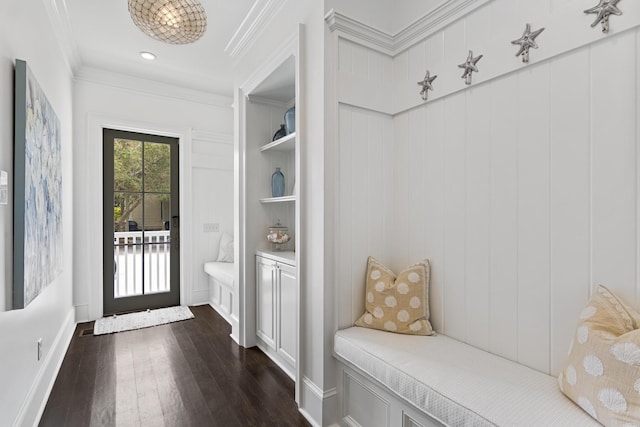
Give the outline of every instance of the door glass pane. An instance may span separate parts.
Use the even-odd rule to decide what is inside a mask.
[[[143,289],[142,242],[142,232],[116,232],[114,235],[114,297],[119,298],[139,295],[143,295]]]
[[[139,141],[120,139],[114,139],[114,191],[142,192],[142,143]]]
[[[168,238],[168,234],[159,234],[163,232],[145,232],[146,238],[149,242],[149,244],[144,245],[144,256],[145,260],[144,269],[144,274],[145,294],[152,294],[166,292],[170,292],[170,243]]]
[[[169,282],[170,274],[170,231],[169,227],[170,211],[170,194],[153,194],[145,193],[144,196],[144,251],[145,257],[144,272],[145,294],[166,292],[170,291],[170,286]]]
[[[142,203],[142,193],[114,192],[114,231],[116,232],[141,231],[143,226]]]
[[[171,190],[171,177],[170,168],[171,164],[170,151],[170,145],[166,144],[144,142],[144,192],[169,193]]]
[[[146,232],[157,231],[169,231],[170,209],[170,194],[154,194],[144,193],[144,229]]]

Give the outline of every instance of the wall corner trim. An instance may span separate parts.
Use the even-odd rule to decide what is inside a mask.
[[[419,41],[441,29],[481,6],[493,0],[452,0],[442,3],[395,35],[391,35],[344,15],[332,9],[325,15],[325,20],[332,32],[338,31],[358,40],[363,41],[380,52],[393,56],[397,55]]]
[[[75,75],[81,65],[81,59],[77,45],[73,37],[68,13],[65,0],[43,0],[44,6],[59,46],[61,50],[66,64],[71,76]]]
[[[325,407],[332,407],[337,397],[337,388],[332,388],[327,390],[323,390],[310,379],[303,375],[302,380],[301,395],[299,411],[307,420],[312,426],[321,426],[327,424],[327,420],[324,419],[326,414]]]
[[[280,9],[284,4],[286,0],[257,0],[226,46],[224,50],[232,59],[236,63],[239,61],[249,48],[253,45],[260,35],[270,23]]]

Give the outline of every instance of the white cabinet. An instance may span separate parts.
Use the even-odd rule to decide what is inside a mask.
[[[287,263],[290,252],[285,252],[275,255],[265,252],[260,252],[256,257],[256,329],[259,347],[277,363],[281,366],[286,373],[293,378],[295,377],[297,340],[297,303],[298,299],[296,269],[291,263]]]

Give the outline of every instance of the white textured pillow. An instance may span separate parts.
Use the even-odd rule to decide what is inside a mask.
[[[218,256],[216,261],[221,262],[225,262],[234,263],[234,240],[232,236],[225,232],[223,232],[220,240],[219,247]]]
[[[592,296],[581,314],[580,319],[565,366],[558,379],[561,391],[599,422],[606,426],[640,426],[640,331],[639,327],[640,315],[637,311],[626,305],[605,287],[600,285]]]

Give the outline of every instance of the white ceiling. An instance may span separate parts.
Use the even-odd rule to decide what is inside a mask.
[[[72,55],[77,58],[76,72],[88,67],[177,85],[193,89],[231,96],[233,87],[232,60],[224,49],[254,4],[256,0],[200,0],[207,14],[208,21],[207,30],[201,39],[192,44],[182,45],[171,45],[157,41],[142,33],[133,23],[129,14],[127,0],[50,0],[55,2],[63,22],[67,22],[67,37]],[[140,51],[150,51],[157,55],[157,59],[150,61],[140,58]]]

